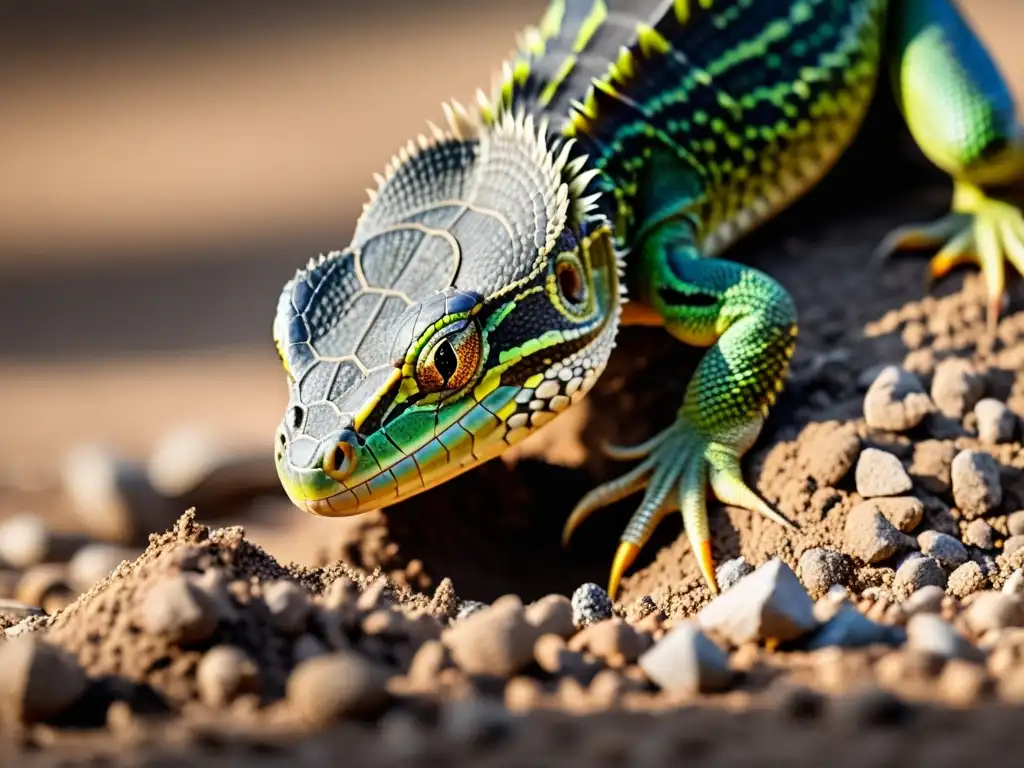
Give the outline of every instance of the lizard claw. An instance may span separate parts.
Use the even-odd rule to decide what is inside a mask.
[[[1019,274],[1024,275],[1024,215],[1018,207],[1001,200],[990,198],[978,189],[961,185],[956,192],[953,212],[932,223],[899,227],[888,234],[875,252],[875,260],[885,260],[898,250],[939,247],[939,251],[931,259],[925,275],[926,289],[958,266],[974,262],[980,267],[985,281],[988,295],[987,320],[990,336],[995,333],[1003,303],[1005,287],[1005,262],[1009,262]]]
[[[631,566],[661,520],[670,512],[677,510],[682,512],[685,531],[703,576],[713,594],[718,594],[706,506],[706,488],[709,483],[719,501],[758,513],[790,529],[796,529],[795,525],[762,500],[743,480],[740,468],[740,452],[729,444],[707,438],[681,417],[673,425],[637,446],[610,449],[616,457],[644,459],[638,466],[616,479],[595,488],[580,501],[567,519],[563,532],[563,545],[567,544],[572,534],[592,512],[646,488],[643,499],[624,530],[610,571],[608,592],[614,598],[624,572]]]

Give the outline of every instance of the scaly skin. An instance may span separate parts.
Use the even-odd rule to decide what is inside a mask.
[[[676,0],[554,0],[538,27],[527,30],[489,97],[482,93],[472,114],[457,104],[446,105],[447,126],[408,144],[379,177],[349,247],[314,260],[284,287],[273,333],[291,384],[288,410],[278,432],[277,465],[283,486],[297,506],[326,516],[355,514],[401,501],[496,456],[579,401],[602,373],[621,322],[662,326],[683,343],[708,349],[686,389],[675,423],[638,447],[608,449],[619,458],[641,461],[632,471],[589,492],[566,521],[565,540],[593,510],[643,489],[645,495],[621,537],[608,582],[611,595],[664,514],[678,509],[709,589],[716,593],[705,497],[709,485],[719,500],[792,525],[745,484],[740,465],[782,387],[796,341],[798,316],[788,293],[767,274],[721,257],[731,244],[810,190],[850,145],[887,70],[906,122],[924,153],[954,180],[953,212],[937,224],[900,229],[882,243],[880,255],[905,246],[944,245],[929,267],[935,277],[968,258],[980,263],[990,289],[990,322],[998,320],[1007,259],[1019,272],[1024,266],[1024,218],[1002,191],[1024,173],[1024,156],[1013,103],[991,60],[949,0]]]

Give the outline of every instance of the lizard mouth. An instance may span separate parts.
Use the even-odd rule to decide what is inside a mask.
[[[520,387],[500,386],[479,401],[472,395],[434,409],[406,412],[366,437],[357,440],[352,433],[343,433],[319,442],[300,434],[290,438],[283,427],[279,431],[275,454],[277,472],[283,488],[291,501],[301,509],[319,516],[336,517],[357,515],[396,503],[440,484],[481,463],[496,457],[510,446],[508,425],[503,412],[514,406]],[[338,445],[345,447],[339,460]]]

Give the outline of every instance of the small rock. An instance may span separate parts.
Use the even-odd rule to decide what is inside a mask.
[[[909,472],[915,483],[925,490],[937,494],[945,494],[951,489],[951,465],[956,452],[956,447],[952,441],[947,441],[930,439],[918,442],[913,447],[913,452]]]
[[[67,562],[88,540],[81,536],[51,531],[42,517],[29,513],[15,515],[4,520],[0,525],[0,561],[14,568],[25,569],[44,563]]]
[[[956,455],[952,463],[951,472],[954,500],[963,517],[969,520],[985,515],[1000,504],[1003,498],[999,465],[991,455],[982,451],[964,450]]]
[[[908,533],[918,526],[922,521],[924,512],[924,505],[922,501],[914,497],[880,497],[864,503],[872,503],[893,526],[904,533]]]
[[[936,365],[931,388],[931,398],[942,414],[952,419],[960,419],[975,406],[984,393],[985,380],[968,360],[960,358],[947,358]]]
[[[488,604],[480,601],[472,600],[463,600],[460,604],[454,620],[459,622],[473,615],[482,610],[488,608]]]
[[[1008,515],[1007,522],[1008,531],[1011,536],[1024,535],[1024,510],[1018,510]]]
[[[297,666],[288,679],[286,696],[289,702],[303,719],[312,724],[322,726],[334,721],[347,718],[372,718],[382,713],[391,701],[387,686],[388,675],[384,669],[366,658],[353,652],[338,652],[313,658]]]
[[[169,497],[181,497],[198,487],[211,471],[226,460],[230,454],[213,429],[201,424],[186,424],[166,434],[159,442],[150,456],[146,470],[155,489]]]
[[[826,594],[831,587],[837,584],[845,585],[850,581],[853,575],[853,569],[849,559],[846,555],[824,548],[813,548],[804,552],[799,561],[798,570],[803,583],[812,597],[816,599]]]
[[[570,637],[575,631],[573,620],[573,610],[571,602],[565,595],[557,594],[549,594],[532,603],[525,608],[525,619],[535,626],[541,634],[553,633],[564,638]]]
[[[263,597],[271,616],[274,626],[280,631],[287,634],[297,635],[305,631],[312,608],[306,590],[291,580],[285,579],[280,579],[265,584],[263,588]]]
[[[684,620],[667,632],[665,636],[639,658],[638,664],[650,680],[663,690],[691,694],[714,692],[726,689],[732,682],[733,674],[729,666],[729,660],[725,652],[704,635],[696,621]]]
[[[659,612],[658,606],[650,595],[641,595],[631,606],[629,610],[627,620],[634,624],[638,624],[648,617]],[[721,589],[721,580],[719,582],[720,587]]]
[[[546,634],[537,639],[533,651],[536,662],[545,672],[560,677],[570,676],[576,679],[582,684],[587,685],[601,668],[601,663],[587,661],[579,651],[570,649],[562,637],[552,634]]]
[[[595,583],[585,583],[575,590],[571,599],[571,604],[573,612],[573,623],[577,628],[581,629],[611,617],[613,613],[613,603],[607,592]]]
[[[435,682],[438,676],[449,664],[451,660],[447,647],[440,640],[429,640],[421,645],[412,658],[407,675],[414,684],[424,687]]]
[[[949,623],[937,615],[929,613],[920,613],[911,617],[907,623],[907,648],[943,659],[958,658],[975,661],[981,661],[985,655],[972,644]]]
[[[808,650],[816,650],[831,646],[847,648],[858,648],[878,644],[897,646],[905,640],[903,630],[897,627],[883,625],[872,621],[850,604],[846,603],[841,606],[837,612],[808,639],[807,646]]]
[[[1024,592],[1024,570],[1018,568],[1008,577],[1003,585],[1002,590],[1005,594],[1016,595]]]
[[[741,579],[745,576],[753,572],[754,567],[742,556],[725,561],[720,564],[716,570],[716,579],[720,591],[723,592],[733,586]]]
[[[844,548],[846,553],[866,563],[872,564],[886,560],[903,550],[916,548],[916,541],[897,530],[884,516],[873,502],[866,502],[854,506],[848,514],[844,530]]]
[[[922,552],[938,561],[946,570],[952,570],[958,567],[967,560],[967,552],[962,543],[952,536],[932,530],[927,530],[918,535],[917,540]]]
[[[909,558],[897,569],[893,584],[893,591],[896,596],[906,601],[914,594],[926,587],[932,587],[939,590],[940,600],[947,583],[946,573],[936,559],[926,556]]]
[[[1015,535],[1009,537],[1004,541],[1003,550],[1003,555],[1010,555],[1024,547],[1024,535]]]
[[[995,548],[995,533],[992,527],[988,523],[981,519],[977,519],[968,524],[964,532],[964,543],[980,549],[990,550]]]
[[[807,473],[821,486],[834,486],[842,480],[853,466],[861,449],[860,439],[854,430],[845,428],[837,430],[815,439],[805,445],[802,451],[805,461]]]
[[[894,432],[902,432],[913,428],[920,424],[925,417],[936,409],[917,376],[896,366],[889,365],[882,369],[871,384],[866,393],[863,407],[866,424],[873,429]]]
[[[927,584],[920,587],[910,594],[902,604],[902,611],[908,616],[927,613],[932,614],[940,613],[945,595],[945,574],[935,561],[932,569],[937,568],[936,575],[941,573],[943,581],[942,585],[932,584]]]
[[[898,496],[911,490],[913,486],[911,479],[898,458],[889,452],[874,448],[867,448],[861,452],[856,468],[855,477],[857,492],[865,498],[884,496]]]
[[[628,664],[635,662],[640,653],[645,650],[649,641],[647,635],[639,633],[622,619],[614,616],[609,619],[586,627],[569,640],[568,649],[584,653],[588,652],[613,668],[621,668]]]
[[[23,723],[32,723],[46,720],[62,712],[79,700],[88,687],[87,677],[75,657],[63,649],[30,635],[0,643],[0,708],[6,716]]]
[[[949,576],[947,586],[947,593],[955,597],[963,598],[986,587],[987,581],[981,566],[976,561],[968,561],[954,570]]]
[[[818,623],[814,615],[814,603],[791,569],[778,558],[773,558],[737,583],[732,589],[720,595],[700,611],[697,618],[704,629],[720,633],[737,646],[757,640],[774,639],[782,642],[800,637],[815,628]]]
[[[91,543],[78,550],[68,563],[67,574],[70,585],[79,592],[86,592],[95,584],[109,576],[125,560],[132,561],[141,553],[137,550],[106,543]]]
[[[446,629],[442,638],[456,664],[467,673],[510,678],[532,661],[533,647],[540,634],[538,628],[526,620],[521,600],[514,595],[507,595],[498,599],[488,608],[477,612]]]
[[[219,708],[227,705],[240,695],[259,691],[260,671],[253,659],[238,647],[229,645],[220,645],[212,648],[204,654],[196,669],[196,685],[200,699],[209,706]]]
[[[1015,413],[1009,409],[1007,405],[998,400],[990,398],[983,398],[975,406],[974,411],[977,421],[978,436],[980,441],[986,443],[998,443],[1012,441],[1019,421]]]
[[[211,638],[217,626],[217,608],[204,592],[181,576],[177,575],[163,579],[150,587],[145,598],[139,607],[139,623],[144,630],[155,635],[165,636],[170,642],[181,643],[201,642]]]
[[[1018,597],[1000,592],[986,590],[981,592],[974,597],[962,614],[963,621],[969,630],[976,635],[982,635],[985,631],[1024,626],[1024,610]]]

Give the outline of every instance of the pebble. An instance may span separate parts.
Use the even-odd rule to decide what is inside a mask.
[[[649,643],[649,635],[639,633],[622,619],[618,617],[613,617],[585,628],[571,638],[568,643],[568,649],[583,653],[589,653],[605,662],[609,667],[620,668],[636,661],[641,652],[645,651]]]
[[[154,487],[160,492],[170,497],[182,497],[197,487],[210,474],[212,470],[231,455],[212,429],[202,424],[185,424],[171,431],[160,440],[150,456],[147,466],[148,475]]]
[[[676,625],[638,659],[639,666],[653,683],[663,690],[675,693],[695,694],[722,691],[729,687],[734,677],[727,654],[706,636],[697,621],[685,620]]]
[[[582,585],[576,589],[571,598],[571,603],[573,614],[573,623],[576,628],[581,629],[611,617],[613,613],[613,603],[607,592],[597,584],[591,582]]]
[[[391,699],[387,686],[388,675],[383,668],[359,654],[349,651],[342,651],[312,658],[298,665],[291,674],[287,682],[286,697],[297,713],[309,723],[320,726],[345,718],[372,718],[383,713]]]
[[[1018,510],[1008,515],[1007,522],[1008,531],[1011,536],[1020,535],[1024,535],[1024,510]]]
[[[74,656],[63,649],[28,634],[0,644],[0,707],[6,715],[24,723],[32,723],[46,720],[60,713],[79,700],[88,687],[88,678]]]
[[[525,619],[535,626],[541,634],[553,633],[567,639],[576,631],[573,621],[573,609],[569,598],[560,594],[549,594],[528,605],[525,609]]]
[[[954,357],[943,360],[936,366],[932,381],[931,398],[942,414],[953,419],[960,419],[975,406],[984,393],[985,380],[969,360]]]
[[[805,457],[806,472],[821,486],[834,486],[844,478],[853,466],[861,450],[861,440],[853,429],[843,428],[814,439],[804,447],[802,453]]]
[[[964,531],[963,538],[965,544],[981,549],[990,550],[995,548],[995,540],[996,536],[994,530],[988,523],[981,519],[975,519],[967,525]]]
[[[947,584],[947,575],[937,560],[929,556],[920,556],[913,558],[909,558],[902,563],[896,572],[893,584],[893,592],[899,598],[906,600],[928,586],[940,591],[940,598]]]
[[[62,478],[65,494],[88,531],[101,540],[132,546],[146,544],[150,532],[165,529],[180,513],[179,505],[173,504],[153,487],[144,468],[132,462],[121,460],[101,446],[88,444],[73,448],[66,457],[62,471]]]
[[[533,646],[541,633],[537,627],[526,620],[521,600],[516,595],[505,595],[494,602],[490,607],[477,612],[446,629],[442,637],[456,665],[469,674],[491,675],[507,678],[512,677],[530,663],[533,657]]]
[[[964,623],[971,632],[979,636],[987,631],[1024,626],[1024,608],[1017,596],[989,590],[985,590],[975,595],[961,615]]]
[[[1023,548],[1024,548],[1024,536],[1020,535],[1009,536],[1004,542],[1003,549],[1003,555],[1009,555]]]
[[[821,547],[807,550],[801,555],[798,565],[798,571],[802,581],[812,598],[816,599],[826,594],[830,588],[837,584],[844,585],[849,582],[853,574],[852,564],[846,555]]]
[[[987,581],[981,566],[977,562],[969,561],[954,570],[949,576],[947,586],[947,593],[955,597],[963,598],[986,587]]]
[[[891,365],[883,368],[868,388],[864,398],[863,409],[867,425],[872,429],[894,432],[902,432],[913,428],[920,424],[927,415],[935,410],[934,404],[916,375],[897,366]]]
[[[280,631],[287,634],[297,635],[303,632],[306,628],[312,608],[306,590],[291,580],[285,579],[280,579],[265,584],[263,588],[263,598],[270,612],[272,624]]]
[[[106,578],[125,560],[132,561],[141,553],[137,550],[113,544],[96,542],[88,544],[78,550],[68,563],[67,570],[68,580],[71,586],[79,592],[86,592],[95,584]]]
[[[650,595],[643,595],[637,598],[631,606],[628,613],[628,619],[631,623],[636,624],[642,622],[647,618],[659,612],[657,604]],[[721,581],[718,581],[719,585],[721,590]]]
[[[1018,417],[1004,402],[991,398],[983,398],[975,405],[974,410],[977,421],[978,438],[983,443],[999,443],[1011,441],[1015,434],[1018,422]]]
[[[260,670],[251,657],[238,647],[230,645],[220,645],[212,648],[204,654],[196,669],[196,685],[200,699],[209,706],[219,708],[227,705],[240,695],[258,692],[260,683]]]
[[[953,494],[956,505],[964,519],[970,520],[985,515],[1002,502],[1002,490],[999,464],[990,454],[981,451],[965,450],[957,454],[952,462],[951,473]]]
[[[878,644],[898,646],[906,639],[902,629],[877,623],[869,619],[851,604],[845,602],[830,619],[809,637],[807,644],[808,650],[816,650],[831,646],[847,648],[858,648]]]
[[[915,482],[926,491],[937,494],[946,494],[951,488],[951,465],[956,452],[956,448],[952,441],[947,441],[930,439],[917,442],[914,446],[909,472]]]
[[[736,646],[753,641],[773,639],[783,642],[797,638],[809,632],[817,626],[813,601],[790,567],[778,558],[773,558],[740,581],[729,591],[721,594],[699,612],[698,619],[704,629],[721,634]]]
[[[1024,592],[1024,570],[1018,568],[1007,578],[1003,585],[1002,590],[1005,594],[1016,595]]]
[[[905,497],[881,497],[860,503],[865,504],[872,504],[900,531],[908,533],[917,527],[922,522],[924,511],[924,505],[922,501],[914,497],[907,496]]]
[[[853,507],[847,517],[844,530],[844,548],[846,553],[866,563],[877,563],[888,559],[903,550],[916,548],[916,542],[910,537],[896,529],[873,503],[862,503]]]
[[[932,557],[948,570],[953,570],[966,562],[968,555],[966,549],[961,542],[951,535],[931,530],[927,530],[918,535],[917,541],[922,553]]]
[[[856,466],[855,477],[857,492],[865,498],[884,496],[898,496],[911,490],[913,485],[910,477],[900,461],[895,455],[877,448],[866,448],[861,453]]]
[[[950,624],[936,614],[928,613],[918,613],[909,619],[906,626],[907,638],[907,647],[912,650],[945,659],[959,658],[978,662],[984,658],[984,654]]]
[[[162,636],[175,643],[201,642],[211,638],[217,626],[217,608],[208,595],[180,575],[163,578],[150,587],[146,596],[139,606],[139,623],[144,630],[152,634]]]
[[[938,573],[942,574],[943,581],[942,585],[932,584],[927,584],[918,588],[908,596],[901,606],[905,615],[909,616],[919,614],[937,614],[941,612],[943,602],[945,598],[945,573],[939,568]],[[938,567],[936,562],[935,567]]]
[[[539,667],[550,674],[560,677],[571,676],[586,686],[602,667],[601,663],[594,661],[589,661],[577,650],[573,650],[568,647],[564,638],[554,634],[545,634],[538,639],[534,646],[533,655]]]
[[[8,518],[0,524],[0,560],[12,568],[25,569],[42,563],[59,562],[67,562],[88,540],[84,537],[72,534],[53,532],[42,518],[32,513],[21,513]]]
[[[18,600],[28,604],[38,606],[48,614],[52,614],[74,601],[76,594],[67,583],[65,566],[53,563],[33,566],[23,573],[19,581],[16,596]]]
[[[754,568],[746,559],[743,555],[726,561],[720,564],[716,569],[716,578],[720,591],[723,592],[736,584],[740,579],[753,572]]]

